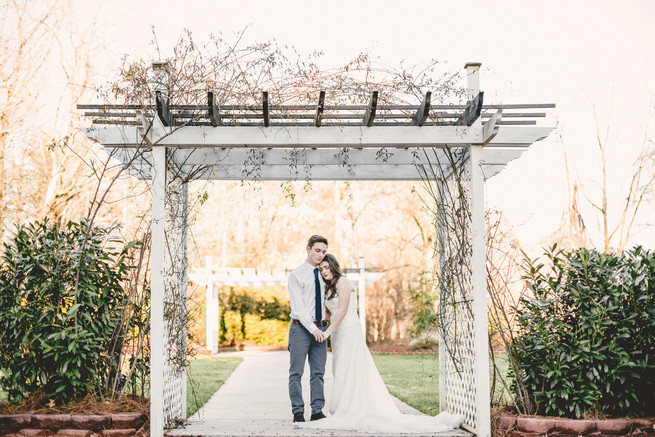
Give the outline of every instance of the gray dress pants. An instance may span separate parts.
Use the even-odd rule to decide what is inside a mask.
[[[327,341],[318,343],[305,327],[299,324],[290,324],[288,349],[290,353],[289,384],[289,394],[292,406],[292,413],[304,412],[304,405],[301,381],[304,372],[305,360],[309,359],[310,375],[311,410],[313,414],[321,412],[325,404],[324,387],[324,377],[327,354]],[[326,327],[322,327],[321,330],[325,331]]]

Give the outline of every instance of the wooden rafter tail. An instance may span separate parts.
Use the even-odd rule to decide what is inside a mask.
[[[431,100],[431,91],[427,91],[425,96],[422,102],[415,115],[413,124],[416,126],[423,126],[428,117],[430,108]]]
[[[481,90],[472,100],[468,102],[466,108],[461,116],[457,120],[454,124],[458,126],[470,126],[480,117],[483,101],[483,94],[484,94]]]
[[[162,97],[161,91],[156,91],[156,104],[157,114],[161,121],[164,126],[171,126],[171,115],[168,106],[169,102]]]
[[[324,109],[325,91],[320,91],[318,104],[316,109],[315,122],[315,126],[320,128],[322,121]]]
[[[489,144],[497,135],[499,131],[500,126],[502,123],[502,109],[498,109],[496,113],[492,115],[490,119],[487,121],[483,127],[483,145]]]
[[[365,113],[363,121],[363,125],[370,127],[372,126],[376,115],[377,104],[378,98],[378,91],[373,91],[370,101]]]
[[[135,115],[136,120],[137,128],[139,134],[149,146],[152,146],[152,143],[149,137],[151,127],[149,123],[141,110],[136,110]]]
[[[213,92],[207,92],[208,104],[208,117],[212,126],[216,127],[222,124],[219,109],[215,102]]]
[[[269,128],[270,124],[269,105],[268,92],[263,90],[262,94],[263,118],[264,126]]]

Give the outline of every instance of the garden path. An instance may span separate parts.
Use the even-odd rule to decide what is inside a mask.
[[[241,356],[244,360],[224,384],[198,412],[189,418],[185,424],[176,429],[168,431],[167,436],[254,436],[362,436],[367,434],[350,432],[302,430],[293,428],[291,410],[288,395],[288,352],[284,351],[262,352],[247,351],[222,353],[226,356]],[[325,379],[325,391],[328,404],[332,386],[331,357],[328,357]],[[309,395],[309,373],[307,365],[303,379],[304,398],[308,403]],[[404,413],[422,415],[422,413],[396,399],[398,406]],[[467,432],[460,430],[436,435],[443,436],[470,436]]]

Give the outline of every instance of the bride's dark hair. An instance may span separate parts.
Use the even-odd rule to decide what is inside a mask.
[[[326,254],[321,262],[328,262],[328,267],[333,276],[332,281],[325,280],[326,286],[326,291],[327,299],[333,299],[337,294],[336,285],[343,274],[341,271],[339,264],[336,259],[332,254]]]

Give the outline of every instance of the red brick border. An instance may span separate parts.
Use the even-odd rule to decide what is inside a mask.
[[[607,419],[591,420],[587,419],[579,420],[537,416],[517,416],[506,414],[501,414],[494,417],[493,424],[497,435],[508,435],[512,437],[530,437],[554,435],[561,436],[574,435],[578,436],[587,435],[595,437],[608,436],[620,436],[655,435],[655,421],[651,419]]]
[[[142,427],[147,420],[147,416],[137,412],[127,412],[101,415],[65,414],[24,414],[0,415],[0,436],[10,437],[41,436],[94,437],[107,436],[134,436],[138,428]]]

